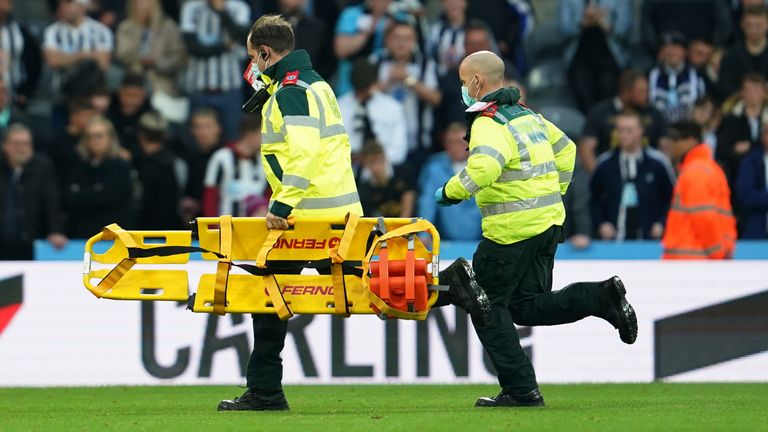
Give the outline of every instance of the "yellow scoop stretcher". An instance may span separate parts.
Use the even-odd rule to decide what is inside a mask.
[[[391,318],[423,320],[443,287],[439,286],[439,234],[431,223],[422,219],[390,218],[361,218],[353,213],[337,220],[309,218],[292,220],[288,230],[267,230],[265,218],[245,218],[226,216],[198,218],[189,231],[127,231],[112,223],[85,243],[83,284],[95,297],[122,300],[186,301],[191,311],[209,313],[276,313],[283,321],[296,314],[378,314],[382,319]],[[193,252],[201,252],[203,260],[216,261],[216,273],[202,274],[195,293],[189,293],[189,273],[183,269],[168,269],[169,265],[187,265]],[[93,248],[99,241],[110,241],[114,243],[103,253],[96,253]],[[427,248],[419,236],[425,232],[432,237],[432,249]],[[246,274],[231,273],[234,266],[243,269]],[[199,247],[192,246],[195,237],[199,242]],[[108,264],[115,264],[112,269],[102,268]]]

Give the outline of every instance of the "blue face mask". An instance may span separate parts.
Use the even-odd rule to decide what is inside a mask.
[[[260,75],[261,73],[261,72],[256,62],[257,61],[252,61],[251,66],[251,71],[253,76],[256,77]]]
[[[472,81],[470,82],[468,86],[462,86],[461,89],[462,100],[463,104],[467,107],[469,107],[473,105],[477,102],[476,98],[474,98],[469,95],[469,91],[468,87],[472,85],[476,78],[473,77]],[[479,93],[479,88],[478,91]]]

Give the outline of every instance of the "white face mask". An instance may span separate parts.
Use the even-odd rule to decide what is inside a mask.
[[[476,78],[474,76],[472,80],[468,86],[461,86],[462,101],[465,106],[469,107],[473,105],[477,102],[477,98],[478,94],[475,95],[476,97],[474,98],[469,95],[469,91],[468,87],[472,85]],[[479,94],[479,88],[477,92]]]

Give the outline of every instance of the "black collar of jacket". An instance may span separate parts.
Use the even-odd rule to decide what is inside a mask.
[[[301,49],[292,52],[288,54],[275,64],[266,69],[263,74],[267,76],[273,81],[281,80],[289,72],[307,70],[312,70],[312,65],[308,54],[305,50]]]
[[[483,97],[479,102],[495,102],[495,104],[499,106],[508,105],[515,105],[519,103],[520,97],[520,92],[518,88],[511,86],[510,87],[502,88],[491,93]],[[485,111],[478,111],[476,112],[466,112],[467,128],[466,134],[464,138],[466,142],[469,142],[471,138],[471,131],[472,125],[476,118]]]

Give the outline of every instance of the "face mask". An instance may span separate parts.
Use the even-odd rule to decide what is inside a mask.
[[[472,85],[476,78],[472,78],[474,79],[469,83],[469,86],[462,86],[461,89],[462,100],[463,104],[467,107],[469,107],[473,105],[477,102],[476,98],[474,98],[469,95],[469,91],[468,87]],[[479,88],[478,91],[479,93]]]

